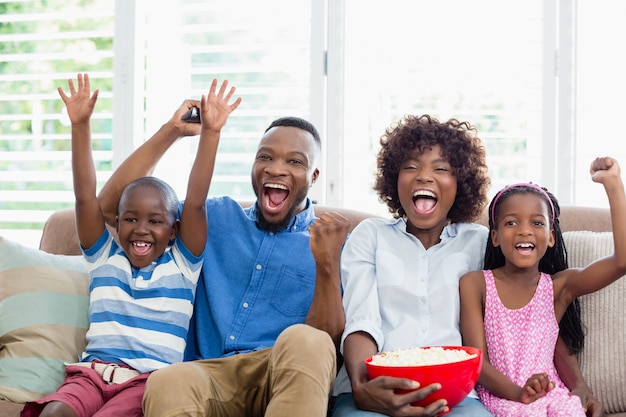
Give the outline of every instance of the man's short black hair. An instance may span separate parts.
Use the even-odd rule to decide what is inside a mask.
[[[308,132],[313,136],[316,143],[319,149],[321,149],[321,140],[318,131],[314,125],[310,122],[304,119],[297,117],[291,116],[279,118],[273,121],[265,131],[265,133],[274,127],[284,126],[285,127],[294,127],[299,128]]]

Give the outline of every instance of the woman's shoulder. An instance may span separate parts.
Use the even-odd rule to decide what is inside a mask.
[[[489,229],[482,224],[474,223],[454,223],[449,226],[455,231],[452,234],[459,236],[465,239],[470,239],[475,238],[482,239],[486,239],[489,233]]]

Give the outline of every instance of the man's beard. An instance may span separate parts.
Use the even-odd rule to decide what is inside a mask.
[[[291,222],[295,214],[294,206],[292,207],[287,215],[284,219],[277,223],[268,222],[263,216],[262,212],[258,209],[257,212],[256,224],[259,229],[269,232],[277,233],[287,228]]]

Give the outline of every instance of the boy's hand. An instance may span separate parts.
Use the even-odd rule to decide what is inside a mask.
[[[220,132],[227,120],[231,112],[237,108],[243,99],[239,96],[233,103],[229,103],[235,91],[235,87],[231,87],[227,94],[225,94],[228,84],[227,80],[223,81],[218,93],[216,95],[217,79],[213,79],[208,96],[203,95],[200,101],[200,117],[203,130],[208,130],[216,132]]]
[[[93,112],[99,91],[97,89],[90,97],[90,83],[88,75],[79,73],[77,76],[78,84],[78,90],[76,90],[72,79],[68,80],[70,96],[65,93],[61,87],[58,87],[58,91],[62,99],[66,106],[69,117],[72,125],[78,125],[88,123]]]
[[[598,157],[591,163],[590,170],[592,181],[604,184],[608,180],[619,178],[621,174],[619,165],[617,161],[613,158],[609,157]]]

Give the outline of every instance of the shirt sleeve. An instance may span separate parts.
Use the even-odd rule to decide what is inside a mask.
[[[341,259],[341,279],[344,292],[343,297],[343,304],[346,317],[346,325],[342,336],[340,348],[342,353],[345,339],[349,334],[359,331],[367,332],[375,341],[379,351],[383,345],[384,339],[381,325],[382,321],[379,311],[378,292],[375,261],[376,255],[377,226],[368,219],[361,222],[352,232],[343,249]]]

